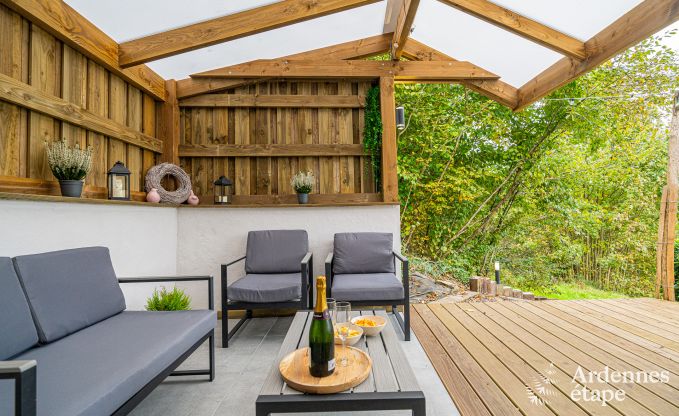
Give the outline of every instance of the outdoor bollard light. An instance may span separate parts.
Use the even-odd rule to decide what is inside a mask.
[[[403,130],[405,127],[405,111],[403,106],[398,106],[400,107],[396,107],[396,126],[398,130]]]
[[[229,196],[227,192],[227,188],[233,185],[232,181],[228,179],[222,175],[214,183],[214,200],[215,204],[228,204],[231,202]]]
[[[107,174],[108,178],[108,200],[130,200],[130,175],[131,173],[121,161],[117,161]]]
[[[495,278],[496,284],[500,284],[500,263],[501,262],[497,261],[495,263]]]

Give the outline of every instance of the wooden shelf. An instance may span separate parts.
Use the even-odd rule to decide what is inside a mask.
[[[0,200],[11,200],[30,201],[85,204],[106,205],[117,205],[140,206],[152,208],[172,208],[195,209],[203,209],[208,208],[215,209],[248,208],[303,208],[326,207],[349,206],[367,206],[398,205],[398,203],[372,202],[327,202],[308,204],[290,204],[286,203],[272,204],[230,204],[226,205],[204,204],[196,206],[187,205],[159,204],[136,201],[118,201],[105,199],[87,198],[71,198],[59,196],[17,193],[0,192]]]

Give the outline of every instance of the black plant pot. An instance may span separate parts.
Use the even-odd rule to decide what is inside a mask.
[[[300,204],[307,204],[309,199],[309,194],[307,193],[298,193],[297,196],[299,205]]]
[[[74,197],[78,198],[81,197],[83,186],[83,180],[59,180],[61,191],[62,196],[67,197]]]

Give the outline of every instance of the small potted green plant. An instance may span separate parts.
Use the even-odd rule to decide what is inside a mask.
[[[82,193],[84,179],[91,169],[92,159],[92,151],[91,147],[82,150],[78,144],[73,147],[69,146],[65,138],[51,143],[45,142],[48,163],[53,174],[59,181],[62,196],[69,197],[80,197]]]
[[[146,310],[151,311],[169,311],[190,310],[190,298],[183,290],[176,287],[169,291],[164,287],[159,290],[155,288],[153,295],[147,299]]]
[[[292,177],[291,181],[291,185],[297,194],[299,204],[304,204],[308,203],[308,195],[312,190],[315,182],[315,178],[312,172],[304,172],[300,171]]]

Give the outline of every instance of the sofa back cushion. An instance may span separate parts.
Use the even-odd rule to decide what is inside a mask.
[[[366,232],[362,233],[339,233],[334,235],[334,246],[333,273],[338,274],[394,273],[395,269],[393,255],[393,235],[390,233],[383,233]]]
[[[7,257],[0,257],[0,361],[7,359],[32,347],[38,342],[38,336],[25,295],[15,272],[11,259]]]
[[[308,251],[308,236],[306,230],[267,230],[265,231],[252,231],[248,232],[245,266],[246,274],[272,274],[301,272],[301,261]]]
[[[117,314],[125,309],[125,301],[111,262],[109,251],[106,247],[88,247],[40,254],[15,257],[14,261],[16,270],[28,299],[41,343],[51,342]]]

